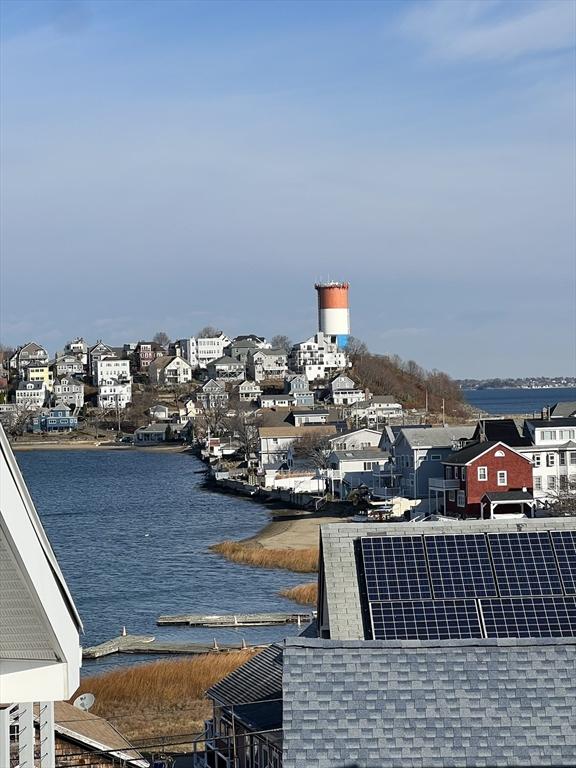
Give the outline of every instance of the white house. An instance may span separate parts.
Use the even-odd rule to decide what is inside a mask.
[[[367,448],[375,448],[379,447],[382,435],[382,431],[366,428],[362,428],[339,434],[329,440],[333,450],[355,450]]]
[[[105,409],[125,409],[132,399],[132,392],[131,381],[122,383],[106,384],[99,386],[97,399],[98,407]]]
[[[259,466],[263,469],[271,465],[277,465],[285,462],[292,463],[295,445],[305,436],[310,434],[324,436],[333,436],[336,431],[335,425],[303,426],[299,427],[283,424],[276,427],[260,427],[258,431],[259,445]]]
[[[198,367],[206,368],[209,363],[220,358],[224,355],[224,348],[230,344],[230,339],[224,334],[221,331],[217,336],[213,337],[196,338],[196,352]]]
[[[293,403],[293,397],[291,394],[281,393],[280,394],[264,395],[260,395],[259,399],[260,407],[263,408],[289,408]]]
[[[93,373],[94,385],[97,386],[118,383],[127,382],[131,380],[130,361],[113,357],[102,357],[104,358],[94,360]]]
[[[290,355],[290,366],[293,371],[304,374],[309,381],[326,378],[336,372],[346,369],[349,365],[347,355],[338,345],[337,337],[318,332],[307,340],[297,344],[292,349]]]
[[[403,412],[402,405],[396,401],[394,397],[375,395],[368,400],[363,400],[354,404],[350,410],[351,418],[364,421],[367,426],[377,426],[388,419],[401,417]]]
[[[65,355],[71,355],[78,359],[84,367],[88,362],[88,346],[82,337],[78,337],[72,341],[67,343],[64,349]]]
[[[327,475],[331,488],[332,493],[342,499],[346,498],[353,489],[361,485],[372,486],[373,474],[375,470],[384,471],[390,455],[376,447],[353,450],[336,450],[329,454]]]
[[[249,375],[257,382],[267,379],[283,379],[287,371],[287,355],[285,351],[281,349],[257,349],[249,353],[247,359],[247,370]]]
[[[7,768],[12,764],[10,756],[11,729],[16,737],[19,768],[33,768],[37,765],[35,753],[39,754],[42,768],[55,768],[55,743],[54,702],[68,700],[79,687],[81,659],[80,635],[82,624],[70,593],[3,430],[0,426],[0,580],[1,588],[0,611],[0,767]],[[39,730],[35,728],[35,706],[38,710]]]
[[[84,404],[84,384],[71,376],[64,376],[56,380],[54,386],[54,398],[56,402],[63,402],[76,409],[81,408]]]
[[[358,388],[353,380],[348,375],[340,374],[333,379],[330,383],[330,397],[334,405],[350,405],[364,400],[366,396],[365,391]]]
[[[247,379],[240,384],[237,388],[239,400],[245,402],[257,402],[262,392],[262,390],[259,385],[255,382]]]
[[[29,408],[43,407],[47,401],[48,391],[44,382],[42,381],[31,382],[27,381],[20,381],[15,392],[15,401],[17,406],[21,406]]]
[[[525,420],[525,433],[530,439],[533,445],[517,447],[518,451],[532,459],[533,467],[533,496],[540,504],[557,499],[559,492],[576,487],[576,417],[562,418]]]
[[[191,382],[193,373],[193,367],[188,361],[178,356],[163,356],[155,359],[148,367],[148,373],[151,383],[160,386],[173,386],[185,384]]]

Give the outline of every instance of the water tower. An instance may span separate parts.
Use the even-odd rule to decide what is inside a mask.
[[[338,345],[342,348],[346,346],[350,332],[349,291],[349,283],[339,282],[315,283],[315,288],[318,295],[318,328],[324,334],[337,337]]]

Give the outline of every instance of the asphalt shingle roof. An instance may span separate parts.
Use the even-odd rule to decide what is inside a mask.
[[[408,445],[413,448],[418,447],[450,447],[454,440],[465,439],[471,438],[475,430],[475,426],[446,426],[442,427],[415,428],[403,429],[401,431]]]
[[[506,766],[573,766],[576,762],[576,640],[463,641],[444,643],[407,641],[403,643],[367,642],[340,642],[289,637],[284,652],[283,768],[339,768],[353,765],[359,768],[430,768]]]
[[[209,697],[225,705],[236,705],[282,698],[282,648],[277,643],[266,648],[240,667],[210,688],[206,692]]]

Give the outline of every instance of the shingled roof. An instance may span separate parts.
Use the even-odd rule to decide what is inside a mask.
[[[576,751],[576,639],[472,641],[339,642],[299,638],[287,638],[284,653],[283,768],[299,768],[303,765],[327,768],[353,765],[359,768],[431,768],[497,766],[574,766]]]
[[[267,700],[282,699],[282,649],[280,645],[274,644],[261,651],[254,657],[206,691],[207,696],[224,705],[236,705]]]

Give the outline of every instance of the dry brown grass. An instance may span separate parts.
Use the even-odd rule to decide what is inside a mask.
[[[136,746],[157,743],[160,737],[181,736],[173,745],[175,750],[184,750],[186,745],[176,745],[178,741],[191,740],[203,731],[203,721],[211,715],[211,704],[204,696],[204,691],[251,658],[256,651],[247,650],[206,654],[184,659],[161,661],[118,669],[100,675],[84,678],[76,695],[89,691],[95,695],[96,702],[91,712],[107,719]]]
[[[290,588],[286,588],[280,591],[280,595],[303,605],[316,605],[318,594],[318,587],[316,582],[312,582],[295,586]]]
[[[253,543],[229,541],[225,541],[211,546],[211,550],[236,563],[259,567],[274,569],[284,569],[300,573],[310,573],[318,571],[319,548],[315,547],[303,549],[279,549],[265,548],[260,545]]]

